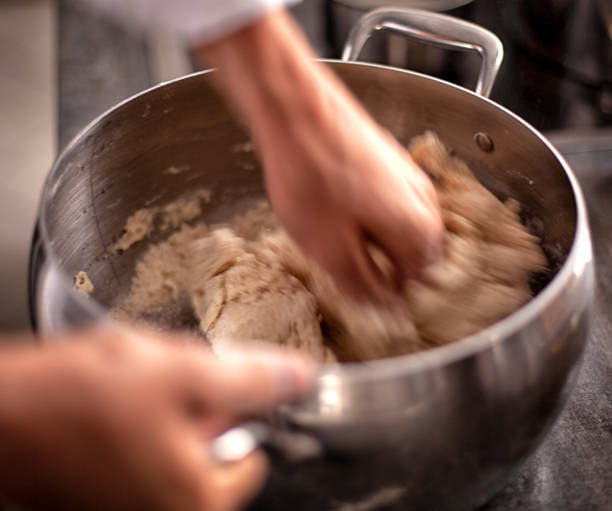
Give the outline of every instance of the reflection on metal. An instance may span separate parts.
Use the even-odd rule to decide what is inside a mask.
[[[250,421],[235,427],[218,436],[211,444],[209,453],[216,462],[223,463],[228,463],[240,461],[260,447],[265,445],[279,452],[288,462],[298,462],[319,458],[323,452],[322,444],[315,438],[303,433],[282,430],[268,423],[255,421]]]
[[[485,152],[491,152],[494,148],[494,144],[491,138],[485,133],[480,132],[475,134],[474,139],[479,148]]]
[[[320,382],[321,387],[320,394],[320,413],[327,416],[340,415],[342,408],[342,401],[340,389],[340,382],[338,378],[335,374],[328,374],[323,377]]]
[[[215,439],[212,444],[210,450],[212,457],[217,461],[223,463],[238,461],[244,458],[260,446],[258,445],[267,438],[268,434],[265,426],[258,423],[249,423],[229,430]]]
[[[576,279],[583,275],[587,267],[593,264],[593,254],[591,244],[589,239],[589,242],[577,247],[575,263],[573,268]]]
[[[337,507],[337,511],[372,511],[389,506],[397,502],[406,492],[406,488],[399,486],[391,486],[382,489],[357,502],[351,503],[343,503]]]

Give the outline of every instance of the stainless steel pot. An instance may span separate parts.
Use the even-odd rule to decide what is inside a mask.
[[[541,234],[554,271],[551,280],[532,301],[504,320],[469,338],[418,354],[371,362],[360,366],[347,365],[322,369],[315,392],[307,402],[280,414],[287,425],[318,435],[326,449],[326,457],[293,466],[275,462],[270,482],[259,503],[263,509],[337,509],[350,502],[358,509],[470,509],[489,498],[538,444],[561,408],[573,383],[586,337],[594,289],[592,252],[584,201],[578,184],[568,165],[546,139],[516,116],[486,98],[502,58],[499,40],[482,28],[441,15],[410,10],[396,11],[380,10],[365,16],[353,32],[344,56],[353,59],[373,29],[386,28],[444,46],[456,46],[477,52],[484,60],[477,94],[430,77],[392,68],[354,62],[326,61],[376,118],[403,143],[427,129],[434,130],[500,197],[511,196],[522,202],[532,226]],[[252,154],[234,150],[249,138],[214,91],[211,72],[204,72],[161,85],[121,103],[88,126],[58,158],[45,184],[31,262],[31,300],[34,318],[41,333],[55,332],[96,316],[125,295],[136,260],[148,243],[140,243],[122,255],[108,254],[128,215],[140,207],[167,203],[194,186],[210,187],[214,195],[203,216],[209,220],[225,219],[249,200],[264,194],[260,173],[247,169],[256,164]],[[71,276],[84,269],[96,285],[95,300],[84,300],[71,290]],[[165,172],[171,166],[187,169],[179,174]]]

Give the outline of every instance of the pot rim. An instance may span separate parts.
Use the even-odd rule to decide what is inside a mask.
[[[411,75],[455,89],[458,93],[470,95],[488,104],[517,121],[541,142],[552,154],[560,164],[571,186],[576,208],[576,226],[571,248],[563,264],[551,281],[531,300],[511,314],[483,330],[453,342],[418,352],[360,363],[346,363],[320,367],[319,379],[340,378],[344,381],[359,381],[392,378],[397,375],[415,374],[455,363],[495,346],[536,319],[543,309],[561,293],[567,281],[575,274],[583,274],[592,263],[593,258],[585,199],[577,179],[569,165],[555,147],[540,133],[520,117],[501,105],[470,90],[449,82],[417,72],[384,65],[361,62],[348,62],[335,59],[317,59],[321,62],[335,66],[357,66],[382,69]],[[49,261],[65,276],[67,283],[72,279],[56,264],[52,246],[48,242],[45,206],[53,192],[52,183],[63,162],[78,145],[101,122],[130,102],[151,92],[177,83],[214,72],[213,68],[160,83],[123,100],[107,110],[89,123],[74,137],[57,158],[45,180],[39,207],[39,223],[42,240],[48,250]],[[96,302],[103,311],[107,309]],[[78,297],[82,301],[87,299]]]

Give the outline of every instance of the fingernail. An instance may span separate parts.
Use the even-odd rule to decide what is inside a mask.
[[[281,401],[288,403],[294,402],[304,397],[313,386],[316,372],[315,364],[307,359],[291,354],[281,354],[273,357],[270,361],[277,371],[278,379],[278,394]]]

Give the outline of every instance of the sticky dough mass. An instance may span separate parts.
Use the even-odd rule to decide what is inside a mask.
[[[314,296],[307,290],[301,282],[284,267],[278,257],[261,245],[250,243],[238,236],[231,229],[218,229],[192,244],[196,280],[192,289],[192,299],[195,312],[200,319],[200,326],[217,352],[236,341],[244,340],[270,342],[303,350],[320,362],[334,362],[336,358],[330,348],[325,345],[321,329],[321,319]]]
[[[401,305],[393,310],[357,303],[340,292],[328,274],[306,258],[280,227],[267,205],[263,204],[235,219],[229,227],[215,229],[191,244],[188,291],[202,330],[217,351],[235,342],[253,341],[270,342],[303,350],[320,362],[368,360],[408,353],[451,342],[478,331],[505,317],[531,298],[530,273],[546,270],[546,260],[536,238],[521,224],[519,203],[509,200],[504,204],[479,183],[465,163],[451,156],[435,135],[428,133],[413,140],[409,149],[413,157],[433,178],[446,226],[443,258],[426,269],[421,281],[407,283],[403,291]]]

